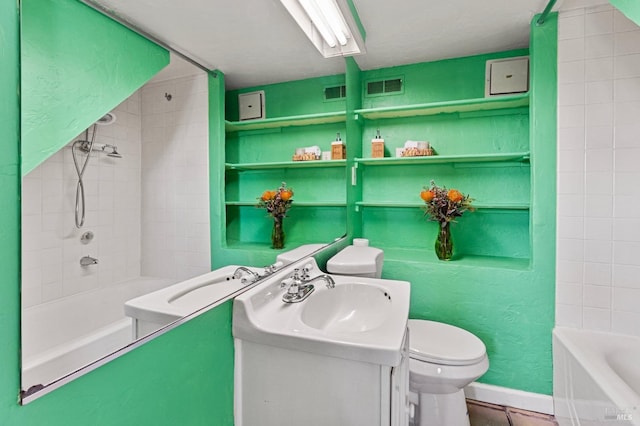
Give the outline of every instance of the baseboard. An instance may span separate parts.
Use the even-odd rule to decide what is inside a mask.
[[[494,404],[512,407],[530,411],[548,414],[554,414],[553,400],[552,396],[522,391],[504,387],[473,382],[464,389],[465,397],[471,399]]]

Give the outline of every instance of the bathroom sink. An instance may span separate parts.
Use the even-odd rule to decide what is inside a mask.
[[[240,279],[234,278],[234,273],[241,265],[229,265],[204,274],[169,286],[148,294],[126,301],[124,306],[125,314],[137,321],[146,321],[159,325],[165,325],[170,323],[234,293],[248,285]],[[242,267],[257,273],[262,272],[262,268]]]
[[[391,298],[386,290],[373,284],[355,283],[344,283],[332,289],[324,288],[317,290],[304,304],[301,311],[301,321],[310,327],[327,332],[346,333],[363,332],[376,329],[386,321],[393,312]]]
[[[335,283],[335,288],[327,288],[323,279],[314,281],[315,290],[304,300],[298,303],[283,303],[282,296],[287,290],[281,287],[281,282],[291,274],[291,268],[264,280],[260,284],[235,298],[233,310],[233,334],[236,339],[270,346],[387,366],[396,366],[400,363],[402,345],[408,319],[410,287],[409,282],[336,275],[330,275]],[[311,257],[296,264],[292,268],[310,268],[309,281],[323,273]]]

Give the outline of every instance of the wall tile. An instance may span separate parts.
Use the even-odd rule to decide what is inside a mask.
[[[640,139],[640,28],[607,3],[581,10],[582,2],[574,6],[578,9],[560,13],[560,29],[566,23],[558,58],[559,64],[558,187],[557,290],[556,323],[560,325],[636,335],[640,336],[640,255],[640,198],[635,195],[640,177]],[[584,62],[582,58],[580,38],[584,38]],[[582,294],[582,300],[576,305],[576,294]],[[584,185],[578,185],[580,176],[584,176]],[[579,116],[584,100],[584,117]],[[583,265],[582,274],[577,271],[578,265]],[[571,46],[579,50],[569,52]]]
[[[570,61],[581,60],[585,58],[585,40],[582,38],[574,38],[572,39],[560,40],[558,43],[558,53],[562,56],[565,61]]]
[[[588,59],[607,57],[613,56],[614,50],[614,34],[603,34],[588,37],[585,39],[584,46],[584,57]]]
[[[585,36],[593,35],[613,33],[613,13],[612,9],[607,11],[600,12],[594,13],[587,13],[585,16]]]
[[[610,309],[597,308],[589,307],[583,307],[583,327],[589,329],[599,331],[611,331],[611,313]]]
[[[614,58],[599,58],[597,59],[588,59],[584,61],[584,81],[595,81],[612,79],[614,75]],[[577,75],[576,78],[580,78]]]
[[[625,55],[629,54],[640,53],[640,29],[636,30],[627,32],[620,32],[615,34],[615,49],[614,51],[616,55]]]
[[[614,77],[617,79],[627,78],[640,77],[640,54],[629,54],[631,55],[616,56],[614,60],[614,70],[615,68]]]
[[[629,19],[622,13],[616,9],[614,11],[614,30],[617,32],[634,31],[640,29],[637,24]]]

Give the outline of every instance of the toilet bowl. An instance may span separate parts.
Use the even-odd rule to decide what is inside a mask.
[[[410,347],[410,358],[409,362],[410,378],[410,398],[413,405],[410,426],[470,426],[463,388],[481,376],[488,370],[489,364],[485,346],[481,340],[470,332],[454,326],[432,321],[420,320],[408,320]]]

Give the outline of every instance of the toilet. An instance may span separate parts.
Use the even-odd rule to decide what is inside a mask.
[[[484,374],[490,366],[484,343],[472,333],[458,327],[434,321],[411,319],[408,321],[409,341],[409,362],[410,426],[470,426],[463,388]],[[383,255],[382,250],[370,247],[367,239],[353,239],[353,245],[345,248],[327,262],[327,271],[334,274],[381,278]]]
[[[433,321],[409,319],[408,323],[410,347],[409,369],[410,373],[410,399],[412,406],[410,420],[410,426],[470,426],[463,388],[481,376],[488,370],[489,364],[485,346],[479,338],[466,330],[450,325]]]

